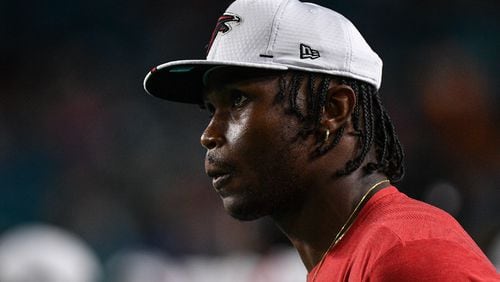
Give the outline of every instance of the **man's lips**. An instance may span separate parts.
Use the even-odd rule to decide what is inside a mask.
[[[224,161],[220,158],[214,157],[213,155],[207,154],[205,161],[205,170],[207,175],[212,178],[212,183],[215,189],[219,191],[221,188],[229,182],[234,171],[231,166]]]
[[[222,169],[215,167],[207,167],[206,169],[206,173],[210,178],[217,179],[221,177],[229,174],[230,172],[227,170]]]
[[[229,170],[222,169],[215,167],[210,167],[206,169],[206,171],[207,175],[212,178],[212,184],[214,188],[218,191],[220,191],[224,185],[225,186],[230,180],[231,176],[231,174]]]
[[[223,174],[225,175],[221,175],[212,179],[212,184],[214,188],[218,191],[222,190],[223,187],[228,183],[229,183],[231,176],[230,174]]]

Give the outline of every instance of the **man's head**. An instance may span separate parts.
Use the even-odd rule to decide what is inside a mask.
[[[338,13],[316,5],[292,0],[238,0],[232,4],[218,22],[211,39],[207,60],[179,61],[164,64],[152,70],[145,79],[145,88],[150,94],[173,101],[200,104],[212,113],[211,120],[200,140],[207,151],[205,164],[208,175],[212,177],[214,186],[222,198],[226,209],[234,216],[241,219],[253,219],[267,215],[276,215],[298,207],[307,197],[307,187],[329,178],[339,178],[361,170],[363,175],[380,172],[395,182],[403,176],[403,152],[387,113],[382,105],[378,92],[380,86],[382,62],[350,22]]]

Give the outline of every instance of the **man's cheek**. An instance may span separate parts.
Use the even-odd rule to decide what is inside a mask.
[[[237,144],[243,141],[248,138],[252,139],[251,138],[250,134],[250,125],[249,121],[250,121],[248,114],[242,114],[235,117],[237,118],[233,117],[230,121],[227,128],[226,137],[228,143],[233,144]]]

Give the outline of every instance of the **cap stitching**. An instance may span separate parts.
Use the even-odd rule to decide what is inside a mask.
[[[348,71],[352,73],[351,62],[352,64],[352,42],[350,30],[349,26],[347,25],[347,19],[345,19],[346,21],[341,21],[342,25],[343,25],[344,35],[345,35],[347,40],[348,40],[348,47],[346,59],[345,58],[346,69],[348,69]]]
[[[280,28],[282,15],[283,15],[286,7],[290,1],[291,0],[284,0],[286,1],[282,1],[275,14],[273,20],[272,28],[274,29],[274,32],[271,32],[271,34],[269,42],[267,47],[266,54],[271,53],[275,50],[274,49],[277,39],[277,35]]]

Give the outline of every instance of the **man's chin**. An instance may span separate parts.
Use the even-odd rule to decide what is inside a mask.
[[[263,217],[269,215],[265,212],[257,205],[247,205],[240,203],[236,203],[228,199],[223,200],[225,211],[232,217],[238,220],[243,221],[252,221]]]

